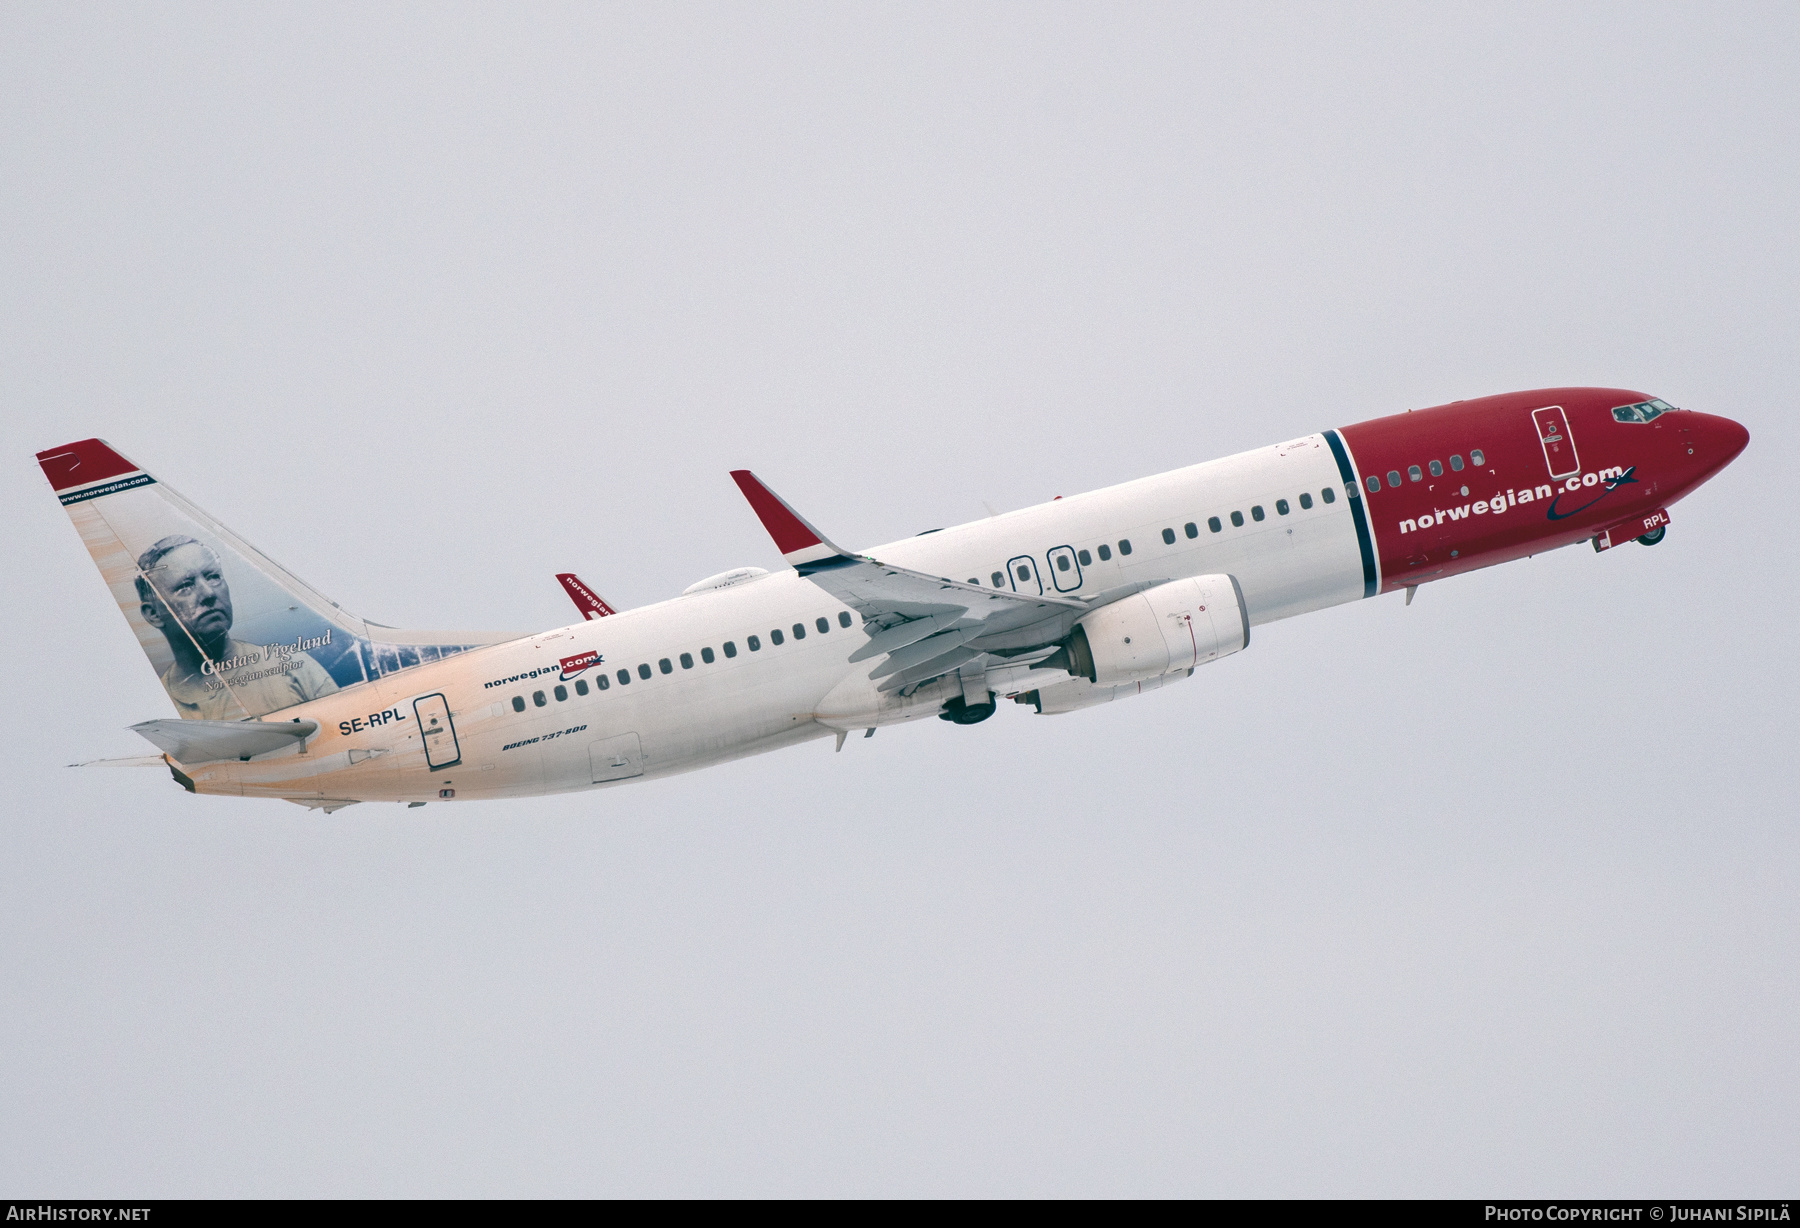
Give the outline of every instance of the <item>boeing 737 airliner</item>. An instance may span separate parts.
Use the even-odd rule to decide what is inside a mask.
[[[1672,505],[1726,466],[1749,442],[1742,425],[1618,389],[1566,388],[1502,395],[1397,414],[856,552],[840,548],[747,470],[732,475],[787,563],[777,572],[749,566],[701,581],[670,601],[615,613],[570,575],[562,578],[585,620],[534,635],[396,630],[349,615],[98,438],[46,450],[37,458],[165,686],[179,716],[134,725],[190,792],[283,799],[328,811],[360,801],[426,802],[517,797],[598,787],[673,774],[814,739],[932,717],[967,725],[986,719],[1004,697],[1044,714],[1065,713],[1163,687],[1249,645],[1252,626],[1402,589],[1587,540],[1596,550],[1663,539]]]

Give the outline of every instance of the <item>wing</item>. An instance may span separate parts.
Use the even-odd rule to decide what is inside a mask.
[[[746,469],[731,474],[788,562],[803,576],[859,613],[872,639],[849,657],[852,662],[876,660],[869,674],[882,691],[907,690],[952,671],[1047,664],[1082,614],[1152,586],[1159,581],[1136,582],[1086,599],[1044,595],[1031,596],[959,582],[887,564],[837,547]]]

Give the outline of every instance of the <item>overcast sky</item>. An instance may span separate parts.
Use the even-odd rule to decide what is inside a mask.
[[[1800,10],[1793,5],[1134,5],[140,6],[8,3],[0,12],[0,509],[11,588],[0,827],[0,1192],[17,1195],[1770,1195],[1800,1177],[1800,807],[1795,804],[1795,355],[1800,336]],[[929,722],[602,793],[502,803],[353,807],[326,818],[287,804],[187,796],[159,769],[66,769],[68,762],[149,751],[126,727],[173,711],[31,455],[99,434],[351,611],[400,626],[544,629],[574,617],[552,573],[574,569],[618,607],[658,601],[727,566],[782,564],[726,472],[749,465],[841,542],[861,546],[1388,413],[1517,388],[1617,384],[1746,423],[1750,449],[1674,513],[1661,547],[1558,553],[1259,629],[1252,648],[1158,694],[1052,719],[1009,705],[977,728]]]

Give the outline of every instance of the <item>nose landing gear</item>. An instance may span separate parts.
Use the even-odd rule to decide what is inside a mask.
[[[1638,543],[1647,546],[1653,546],[1661,542],[1666,535],[1667,525],[1662,525],[1649,532],[1640,536],[1635,539]]]

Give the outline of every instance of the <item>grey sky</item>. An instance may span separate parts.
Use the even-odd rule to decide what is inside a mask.
[[[0,24],[0,402],[6,413],[6,807],[0,841],[0,1191],[21,1194],[1753,1194],[1789,1188],[1800,1171],[1800,915],[1793,774],[1795,553],[1784,458],[1794,455],[1800,15],[1793,6],[861,6],[293,8],[10,5]],[[1163,692],[1089,713],[888,730],[606,794],[413,810],[364,804],[325,819],[284,804],[187,797],[160,771],[64,769],[71,760],[146,752],[127,725],[173,713],[30,454],[100,434],[349,609],[387,624],[541,629],[574,614],[551,574],[573,568],[617,606],[652,602],[726,566],[781,564],[726,472],[749,465],[841,542],[863,545],[1414,406],[1564,382],[1619,384],[1748,424],[1746,455],[1674,513],[1662,547],[1559,553],[1258,630],[1253,648]]]

